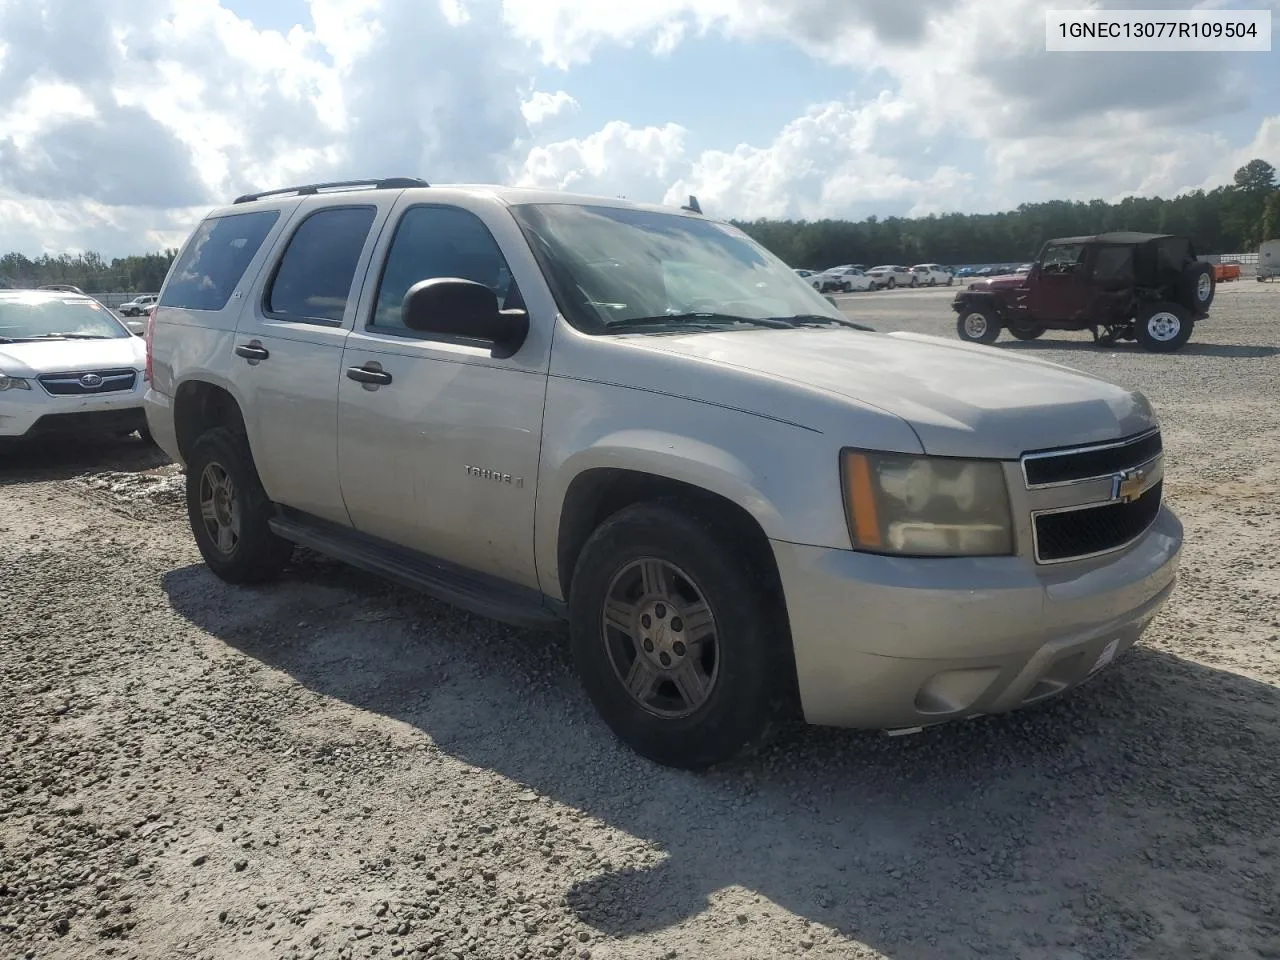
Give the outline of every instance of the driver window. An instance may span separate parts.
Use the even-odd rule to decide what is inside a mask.
[[[415,207],[406,211],[399,223],[385,262],[373,315],[368,325],[372,328],[404,330],[401,308],[405,295],[413,285],[425,279],[460,278],[484,284],[494,291],[502,309],[523,308],[523,303],[505,260],[493,236],[479,218],[468,211],[451,207]]]
[[[1074,272],[1084,263],[1085,246],[1081,244],[1063,244],[1048,247],[1044,256],[1042,270],[1046,273],[1060,274]]]

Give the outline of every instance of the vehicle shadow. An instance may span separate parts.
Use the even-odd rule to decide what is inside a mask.
[[[0,486],[37,481],[63,480],[107,470],[139,472],[163,466],[171,462],[161,449],[133,435],[128,437],[79,437],[51,436],[28,440],[0,440]]]
[[[172,571],[162,582],[175,611],[225,643],[323,695],[419,728],[441,750],[466,764],[486,768],[661,850],[661,860],[646,868],[609,868],[562,891],[582,922],[615,938],[667,929],[702,913],[723,891],[736,889],[744,906],[757,896],[834,932],[898,960],[942,960],[973,956],[1030,958],[1251,955],[1260,929],[1277,936],[1275,852],[1280,851],[1276,806],[1280,752],[1280,690],[1140,646],[1082,691],[1021,713],[940,727],[909,738],[796,726],[762,754],[699,776],[656,767],[619,746],[600,725],[571,673],[562,639],[499,627],[331,563],[302,558],[283,583],[256,593],[254,604],[197,565]],[[726,944],[752,916],[723,906]],[[296,611],[326,611],[303,628]],[[265,622],[262,610],[294,610]]]
[[[1197,343],[1193,342],[1186,344],[1171,356],[1197,356],[1235,358],[1262,358],[1280,355],[1280,347],[1258,345]],[[1095,343],[1091,340],[1072,340],[1041,339],[1033,341],[1000,341],[998,346],[1006,349],[1035,351],[1042,350],[1071,350],[1086,351],[1115,350],[1144,352],[1136,343],[1127,341],[1104,345]]]

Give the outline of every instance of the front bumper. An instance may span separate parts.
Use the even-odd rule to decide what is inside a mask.
[[[1076,686],[1133,645],[1172,592],[1181,549],[1182,524],[1166,506],[1146,534],[1123,552],[1094,561],[1038,568],[1019,558],[947,559],[896,558],[773,542],[790,620],[802,707],[808,723],[874,729],[914,728],[970,716],[1003,712],[1039,701]]]
[[[12,438],[33,437],[54,434],[112,433],[129,432],[144,427],[142,373],[138,371],[133,389],[100,394],[64,395],[52,396],[37,382],[32,382],[31,390],[7,391],[0,395],[0,437]]]

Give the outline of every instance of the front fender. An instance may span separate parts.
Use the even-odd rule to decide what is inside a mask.
[[[840,485],[838,454],[840,442],[822,431],[737,410],[639,390],[553,379],[548,395],[535,510],[535,551],[539,584],[546,595],[563,600],[558,550],[566,498],[575,480],[585,472],[603,468],[647,474],[693,486],[725,498],[748,512],[769,538],[848,549],[849,545]],[[850,437],[866,436],[869,442],[901,443],[872,429],[857,431],[858,413],[849,413]]]

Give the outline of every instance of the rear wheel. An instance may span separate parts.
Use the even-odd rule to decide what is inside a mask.
[[[967,342],[991,345],[998,339],[1001,328],[1000,319],[989,306],[967,306],[959,316],[957,322],[957,331],[960,338]]]
[[[888,278],[886,285],[885,285],[887,289],[894,289],[896,286],[896,279],[892,276]]]
[[[1157,302],[1143,305],[1139,311],[1134,327],[1135,339],[1144,350],[1163,353],[1176,351],[1186,344],[1192,335],[1194,323],[1190,312],[1183,306],[1170,302]]]
[[[642,756],[667,766],[697,770],[729,759],[763,740],[785,697],[790,649],[785,623],[767,578],[743,559],[750,554],[731,532],[678,501],[665,501],[628,506],[600,526],[588,541],[575,567],[569,604],[575,666],[595,707],[616,736]]]
[[[262,487],[245,435],[224,428],[215,428],[202,435],[195,443],[187,460],[186,490],[189,521],[198,547],[208,566],[219,578],[232,583],[266,582],[278,576],[292,554],[292,544],[276,536],[268,526],[274,508]]]

